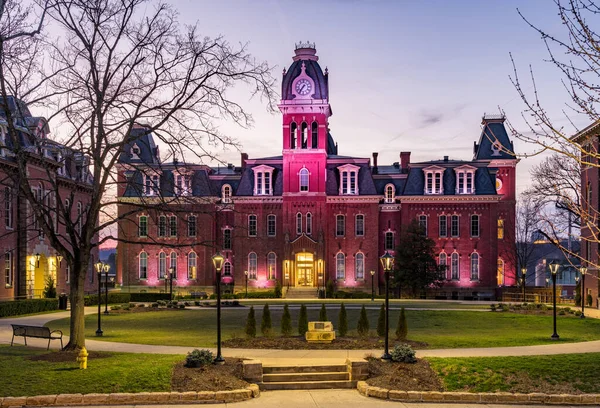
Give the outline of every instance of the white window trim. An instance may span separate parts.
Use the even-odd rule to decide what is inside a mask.
[[[481,255],[475,251],[471,253],[469,261],[469,275],[470,281],[476,282],[479,281],[480,275]],[[475,279],[473,276],[473,257],[475,254],[477,261],[476,267],[477,266],[476,270],[477,276]]]
[[[355,260],[354,264],[355,270],[355,280],[360,281],[364,281],[365,279],[365,254],[362,252],[357,252],[355,255]],[[358,275],[359,258],[361,258],[362,268],[362,277]]]
[[[248,236],[251,237],[256,237],[258,234],[258,218],[256,214],[249,214],[248,217]],[[252,235],[251,220],[252,218],[254,221],[254,232]]]
[[[312,213],[308,212],[306,214],[306,226],[305,231],[306,235],[312,235],[313,220],[312,219]]]
[[[273,195],[273,172],[274,168],[269,166],[264,165],[260,165],[252,168],[254,175],[254,186],[253,193],[255,196],[260,195]],[[269,176],[269,184],[268,188],[265,186],[266,174],[270,175]],[[258,185],[259,174],[261,178],[261,184],[260,189]]]
[[[267,271],[268,277],[267,275],[268,280],[276,280],[277,278],[277,256],[275,252],[272,251],[267,254]],[[272,258],[273,262],[271,264],[271,260]]]
[[[148,253],[143,250],[139,253],[138,260],[138,278],[141,280],[147,280],[148,278]],[[142,277],[142,254],[145,254],[145,277]]]
[[[197,278],[197,274],[198,270],[197,265],[197,259],[198,257],[195,251],[191,250],[187,255],[188,280],[196,280]],[[192,267],[196,268],[194,273],[192,273]],[[192,260],[193,258],[193,262],[191,262]]]
[[[174,179],[174,189],[177,196],[192,196],[192,175],[191,171],[182,169],[177,171],[173,171]],[[182,184],[181,188],[178,184],[178,178],[180,178]]]
[[[299,192],[302,193],[308,193],[310,190],[310,171],[305,167],[301,168],[298,173],[299,185]],[[306,178],[306,190],[302,190],[303,185],[302,181],[303,177],[304,174]]]
[[[384,191],[384,202],[387,203],[394,203],[395,201],[395,186],[390,183],[385,186]],[[392,195],[388,196],[388,190],[391,189],[391,194]]]
[[[143,179],[142,196],[156,196],[160,195],[160,174],[158,171],[151,169],[145,169],[143,175]],[[147,186],[150,186],[148,191]]]
[[[335,260],[336,280],[345,280],[346,276],[346,255],[342,252],[338,252],[335,256]],[[339,268],[338,270],[338,257],[341,255],[344,262],[343,263],[342,275],[339,274],[340,270]]]
[[[478,168],[469,165],[466,165],[455,168],[456,180],[456,194],[476,194],[475,181],[475,173]],[[472,176],[471,177],[471,189],[467,188],[467,183],[468,175]]]
[[[231,203],[232,201],[232,189],[231,185],[227,184],[224,184],[222,187],[221,191],[222,197],[222,203]],[[230,192],[226,193],[227,189]]]
[[[423,169],[424,175],[424,195],[440,195],[444,194],[443,181],[443,174],[445,170],[444,168],[437,166],[431,166]],[[431,178],[431,189],[428,188],[428,179]],[[439,178],[439,188],[436,187],[436,182]]]
[[[270,237],[276,237],[277,233],[276,232],[277,222],[277,218],[275,214],[268,214],[267,217],[267,236]],[[270,234],[269,227],[269,220],[272,219],[273,219],[274,228],[273,229],[273,234]]]
[[[358,179],[360,167],[350,164],[346,164],[338,167],[340,176],[339,183],[339,195],[359,195],[359,181]],[[355,183],[355,187],[353,192],[350,182],[352,173],[354,175]],[[344,191],[344,180],[346,180],[346,191]]]
[[[258,278],[258,258],[256,253],[251,251],[248,255],[248,279],[251,280],[257,280]],[[254,265],[251,264],[251,258],[255,259],[254,260]]]
[[[365,237],[365,215],[363,214],[356,214],[355,217],[355,236]],[[358,221],[359,217],[362,217],[362,233],[360,234],[358,234]]]

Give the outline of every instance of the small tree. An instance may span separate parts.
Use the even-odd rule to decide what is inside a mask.
[[[256,325],[255,312],[253,306],[251,306],[247,318],[245,331],[247,338],[255,338],[256,336]]]
[[[291,317],[288,306],[289,305],[285,304],[282,318],[281,323],[281,332],[283,336],[290,336],[292,333],[292,326]]]
[[[345,307],[344,303],[342,303],[341,306],[339,314],[338,323],[338,329],[340,337],[344,337],[347,335],[348,329],[347,313]]]
[[[377,333],[379,337],[384,337],[385,335],[385,309],[384,304],[382,304],[380,309],[377,326]]]
[[[55,282],[52,276],[48,276],[46,280],[45,286],[44,289],[43,294],[45,298],[56,298],[57,296],[56,288],[55,286]],[[100,298],[98,301],[100,302]]]
[[[359,336],[363,337],[367,337],[369,334],[369,323],[366,311],[365,306],[363,305],[360,312],[360,316],[358,322],[357,329]]]
[[[265,304],[262,315],[261,322],[261,333],[265,336],[269,336],[271,333],[272,328],[272,324],[270,312],[268,305],[269,304]]]
[[[398,324],[396,330],[396,338],[399,340],[404,340],[407,338],[407,334],[408,330],[405,312],[404,306],[403,308],[402,306],[401,311],[399,317]]]
[[[319,313],[319,321],[328,321],[326,309],[325,304],[322,304],[322,306]]]
[[[276,299],[277,298],[282,298],[283,294],[282,293],[282,286],[280,282],[278,280],[277,282],[274,291]]]
[[[588,293],[586,297],[586,302],[588,307],[591,307],[593,302],[592,295]]]
[[[298,323],[298,329],[299,335],[304,337],[306,332],[308,331],[308,321],[307,310],[306,305],[302,304],[300,309]]]
[[[332,280],[328,280],[326,286],[326,297],[329,298],[333,298],[334,296],[334,284]]]
[[[577,281],[577,283],[575,289],[575,294],[574,298],[575,306],[581,306],[581,298],[582,300],[581,293],[581,288],[580,281]]]

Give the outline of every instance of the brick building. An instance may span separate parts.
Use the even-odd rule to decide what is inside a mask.
[[[282,116],[282,150],[280,155],[258,158],[241,155],[241,165],[215,168],[179,162],[162,163],[152,135],[139,125],[119,161],[119,232],[117,280],[131,290],[162,288],[170,267],[175,278],[173,285],[183,292],[194,289],[212,290],[215,278],[210,258],[218,248],[224,256],[223,283],[235,286],[235,290],[244,290],[246,270],[250,289],[272,287],[279,281],[285,287],[318,287],[331,279],[339,290],[371,291],[371,271],[375,271],[376,286],[382,286],[383,274],[378,258],[387,250],[393,253],[400,228],[416,218],[437,243],[438,261],[447,265],[447,281],[436,295],[449,297],[494,297],[496,287],[515,283],[514,244],[516,158],[501,117],[484,117],[482,131],[471,160],[453,160],[445,156],[439,160],[411,163],[410,152],[400,152],[398,163],[379,165],[376,152],[371,158],[338,155],[338,146],[329,130],[329,118],[332,114],[329,98],[329,73],[321,69],[313,44],[301,44],[296,47],[292,65],[283,73],[280,109]]]
[[[41,298],[48,277],[53,276],[58,293],[69,291],[69,268],[49,242],[35,218],[32,209],[17,187],[20,182],[18,175],[15,148],[7,130],[8,126],[4,106],[0,106],[0,195],[2,204],[0,208],[0,261],[4,285],[0,285],[0,300],[8,300],[16,298]],[[59,234],[65,235],[65,217],[57,209],[57,200],[60,199],[70,211],[72,224],[77,225],[79,215],[83,213],[87,207],[93,182],[87,167],[87,160],[84,155],[48,138],[50,131],[46,118],[32,116],[26,104],[16,98],[8,97],[6,102],[18,134],[18,142],[26,159],[26,171],[29,184],[38,200],[44,202],[47,216],[51,218]],[[86,290],[91,291],[94,287],[95,273],[90,269],[86,282]]]

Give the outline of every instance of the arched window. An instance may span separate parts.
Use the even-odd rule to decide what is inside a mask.
[[[192,280],[196,279],[197,267],[197,257],[196,253],[192,251],[188,255],[188,280]]]
[[[267,217],[267,236],[271,237],[275,237],[276,235],[276,215],[270,213]]]
[[[149,234],[147,234],[148,230],[148,217],[146,216],[140,216],[139,218],[138,233],[138,237],[145,237]]]
[[[81,235],[82,231],[82,204],[83,203],[79,202],[77,204],[77,230],[79,235]]]
[[[177,255],[174,251],[170,253],[170,260],[169,271],[171,274],[171,278],[173,279],[177,279]]]
[[[302,168],[299,173],[300,191],[302,192],[309,191],[309,173],[308,169],[304,168]]]
[[[385,233],[384,248],[386,250],[395,250],[394,233],[390,231],[389,231]]]
[[[336,256],[336,279],[345,279],[345,257],[344,253],[339,252]]]
[[[248,278],[254,280],[258,279],[257,278],[257,257],[256,253],[252,252],[248,254]]]
[[[387,184],[385,188],[384,199],[385,203],[394,203],[395,199],[395,189],[394,185],[390,184]]]
[[[504,261],[500,258],[498,258],[497,263],[497,284],[500,286],[504,285]]]
[[[232,273],[231,272],[232,266],[230,262],[225,262],[223,266],[223,275],[226,276],[231,276]]]
[[[312,148],[314,149],[318,148],[318,126],[317,122],[312,122]]]
[[[290,126],[290,147],[291,149],[295,149],[297,145],[297,133],[298,129],[297,128],[297,124],[294,122],[292,122]]]
[[[5,254],[4,271],[5,269],[5,286],[10,288],[13,284],[12,263],[12,256],[11,252],[7,251]],[[67,281],[68,283],[68,278]]]
[[[302,215],[301,213],[297,213],[296,218],[296,227],[297,233],[298,235],[302,234]]]
[[[139,279],[147,279],[147,264],[148,256],[146,252],[142,251],[139,256]]]
[[[311,235],[312,233],[312,215],[310,212],[306,214],[306,229],[305,233],[308,235]]]
[[[166,274],[166,255],[164,252],[160,252],[159,255],[159,274],[158,278],[160,279],[164,279]]]
[[[444,273],[446,272],[447,260],[447,254],[443,252],[439,254],[438,263],[438,264],[440,268]]]
[[[249,215],[248,220],[248,235],[252,237],[258,236],[257,235],[257,216],[255,215]]]
[[[225,203],[230,203],[231,201],[232,190],[230,185],[228,184],[224,184],[222,188],[222,202]]]
[[[355,279],[358,280],[364,280],[364,254],[362,253],[357,253],[355,257]]]
[[[459,257],[458,253],[454,252],[451,256],[451,279],[454,280],[459,280]]]
[[[276,255],[274,252],[270,252],[267,256],[267,263],[268,279],[272,280],[276,279],[277,274]]]
[[[308,126],[306,122],[303,122],[301,126],[302,148],[302,149],[306,149],[308,146]]]
[[[475,252],[471,254],[471,262],[470,275],[470,279],[473,281],[479,280],[479,254]]]
[[[362,214],[358,214],[355,218],[355,235],[358,236],[364,236],[364,215]]]

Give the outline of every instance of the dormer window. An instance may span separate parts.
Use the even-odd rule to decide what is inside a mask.
[[[359,195],[358,183],[358,179],[359,167],[351,164],[347,164],[339,167],[340,177],[340,184],[339,195]]]
[[[474,194],[475,190],[474,179],[476,168],[471,166],[461,166],[455,170],[457,179],[456,182],[456,194]]]
[[[175,190],[176,194],[182,196],[186,196],[191,195],[192,191],[191,182],[191,176],[188,174],[183,174],[175,173]]]
[[[269,166],[262,165],[253,168],[255,178],[254,189],[254,195],[272,195],[272,175],[274,168]]]
[[[384,197],[384,202],[387,203],[394,203],[395,199],[395,187],[393,184],[389,184],[385,186]]]
[[[222,203],[231,203],[231,197],[232,193],[231,186],[228,184],[224,184],[222,188]]]
[[[308,192],[309,190],[309,173],[308,169],[304,168],[302,168],[299,173],[299,188],[301,192]]]
[[[142,152],[137,144],[134,144],[131,149],[132,160],[133,159],[139,160],[140,159],[139,154]]]
[[[144,195],[149,196],[155,196],[159,195],[160,187],[160,177],[156,174],[144,174]]]
[[[423,169],[425,178],[424,194],[443,194],[443,174],[445,169],[437,166],[433,166]]]

